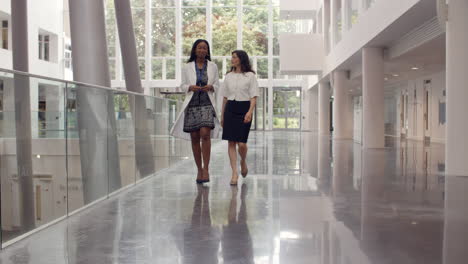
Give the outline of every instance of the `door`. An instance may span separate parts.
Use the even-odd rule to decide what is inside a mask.
[[[256,104],[253,117],[252,125],[251,129],[254,130],[265,130],[265,117],[266,111],[265,107],[266,97],[266,92],[264,92],[268,89],[264,87],[260,87],[259,90],[259,95],[257,98]]]
[[[280,130],[300,130],[301,126],[301,88],[299,87],[292,88],[286,87],[274,87],[273,98],[273,129]]]
[[[431,88],[431,80],[425,80],[424,83],[424,87],[423,92],[424,90],[424,95],[423,100],[424,98],[423,107],[423,136],[424,142],[430,142],[431,133],[430,132],[430,121],[431,117],[430,108]]]

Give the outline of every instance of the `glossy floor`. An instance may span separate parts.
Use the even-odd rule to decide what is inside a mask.
[[[210,183],[202,187],[196,185],[193,161],[187,160],[128,191],[120,194],[3,250],[0,254],[0,263],[72,263],[171,263],[211,264],[216,263],[269,263],[294,264],[298,263],[347,264],[439,264],[468,264],[468,177],[444,176],[444,146],[435,144],[425,147],[422,143],[388,140],[386,149],[362,151],[360,146],[350,141],[333,141],[312,133],[284,132],[252,133],[248,157],[249,175],[235,187],[229,187],[230,171],[225,141],[213,146]]]

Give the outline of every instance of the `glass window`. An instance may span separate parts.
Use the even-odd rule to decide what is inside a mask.
[[[278,58],[273,58],[273,78],[276,79],[283,79],[286,77],[282,75],[280,73],[280,59]]]
[[[218,56],[227,56],[231,55],[231,52],[237,48],[237,8],[213,8],[213,14],[212,25],[213,31],[212,35],[213,41],[212,46],[212,54]]]
[[[7,20],[3,20],[2,22],[1,35],[2,42],[1,44],[3,49],[8,49],[8,43],[9,39],[8,36],[8,22]]]
[[[152,6],[155,7],[174,7],[175,5],[175,0],[152,0]]]
[[[108,49],[108,56],[111,57],[115,57],[116,55],[116,49],[115,51],[116,43],[116,21],[114,5],[114,1],[108,0],[106,2],[105,18],[106,20],[106,34]]]
[[[359,1],[357,0],[350,0],[352,1],[348,1],[348,5],[349,19],[348,24],[350,27],[356,23],[359,15],[359,7],[358,9]]]
[[[135,34],[136,42],[137,53],[139,57],[144,57],[145,55],[145,9],[143,8],[133,8],[132,10],[133,16],[134,30]]]
[[[162,80],[162,66],[163,64],[162,59],[152,59],[152,79],[155,80]]]
[[[176,70],[175,59],[169,58],[171,59],[166,59],[166,79],[169,80],[174,80],[176,76]]]
[[[279,34],[282,33],[295,33],[296,31],[296,22],[291,20],[282,20],[281,21],[279,13],[281,11],[277,7],[273,9],[273,55],[275,56],[279,55]]]
[[[244,14],[243,18],[244,22],[243,31],[243,49],[251,56],[257,55],[260,56],[266,56],[268,53],[268,8],[262,7],[248,7],[244,9]]]
[[[41,60],[50,61],[50,36],[48,35],[43,34],[39,34],[38,41],[39,47],[39,59]]]
[[[154,8],[152,14],[152,50],[153,56],[175,56],[176,46],[176,32],[175,34],[176,27],[175,16],[176,16],[174,8]]]
[[[269,4],[269,0],[244,0],[243,3],[244,7],[246,5],[267,5]]]
[[[268,79],[268,58],[258,58],[257,61],[257,75],[259,79]]]
[[[145,60],[144,58],[140,58],[139,61],[139,62],[140,77],[143,81],[145,78]]]
[[[217,65],[218,69],[219,79],[222,79],[223,77],[223,68],[222,70],[223,66],[222,67],[224,58],[213,58],[212,61]]]
[[[206,6],[206,0],[183,0],[182,2],[183,6]]]
[[[237,0],[213,0],[213,6],[237,6]]]
[[[115,58],[110,58],[109,61],[109,71],[111,80],[116,80],[116,62]]]
[[[183,56],[190,56],[191,49],[194,41],[201,38],[206,40],[206,8],[183,8],[182,11],[183,27],[182,32],[183,30]]]
[[[131,0],[131,6],[134,7],[143,7],[144,9],[145,5],[145,0]]]

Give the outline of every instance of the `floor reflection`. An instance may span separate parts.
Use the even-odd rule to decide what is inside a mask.
[[[188,263],[194,264],[231,263],[286,264],[463,264],[468,260],[468,177],[456,177],[444,174],[445,161],[444,146],[439,144],[425,145],[419,142],[388,139],[386,149],[366,150],[352,141],[342,140],[338,141],[312,133],[285,132],[255,133],[251,137],[248,163],[250,174],[239,187],[229,187],[230,171],[229,162],[223,142],[213,147],[211,172],[212,180],[208,186],[194,185],[194,163],[189,160],[119,196],[43,231],[0,252],[0,263],[163,263],[167,264]]]

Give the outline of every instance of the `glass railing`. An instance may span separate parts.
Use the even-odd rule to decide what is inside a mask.
[[[181,107],[181,102],[97,86],[55,79],[0,69],[0,79],[3,85],[0,114],[0,168],[1,190],[1,236],[2,246],[10,244],[32,231],[61,219],[97,201],[108,198],[112,193],[134,184],[191,155],[190,145],[170,136],[169,132]],[[19,98],[30,98],[29,103]]]

